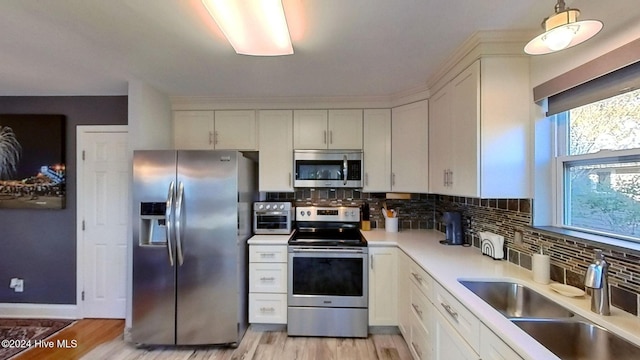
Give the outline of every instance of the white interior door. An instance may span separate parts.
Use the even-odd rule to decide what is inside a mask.
[[[126,126],[78,126],[78,242],[78,277],[79,305],[81,317],[102,318],[124,318],[126,311],[126,288],[127,244],[129,224],[129,190],[131,178],[130,152],[128,150],[128,135]]]

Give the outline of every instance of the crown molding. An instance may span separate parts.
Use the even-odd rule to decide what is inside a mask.
[[[391,96],[342,96],[320,97],[222,97],[197,96],[170,96],[172,110],[222,110],[263,109],[267,110],[290,109],[338,109],[361,108],[387,108],[391,107]]]
[[[432,93],[436,92],[449,81],[476,60],[484,56],[509,56],[530,57],[523,51],[524,45],[538,32],[530,30],[516,30],[512,31],[479,31],[474,33],[453,52],[443,63],[439,70],[430,77],[426,82],[427,87]]]

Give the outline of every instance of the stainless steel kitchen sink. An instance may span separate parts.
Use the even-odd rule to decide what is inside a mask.
[[[573,317],[574,313],[566,309],[560,305],[529,288],[520,284],[509,282],[469,281],[460,281],[460,283],[508,318],[524,318],[545,319],[568,318]]]
[[[618,360],[633,359],[640,359],[640,348],[605,329],[594,324],[584,321],[562,320],[533,320],[511,319],[514,323],[561,359],[600,360],[614,359]]]

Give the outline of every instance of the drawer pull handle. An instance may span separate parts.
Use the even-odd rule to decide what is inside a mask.
[[[415,342],[412,341],[411,343],[419,358],[422,359],[422,353],[420,349]]]
[[[443,302],[442,301],[441,305],[447,312],[457,323],[458,321],[458,313],[454,311],[452,307],[449,305]]]
[[[415,273],[411,272],[411,274],[421,285],[423,281],[423,278],[419,275]]]
[[[275,308],[271,307],[261,307],[260,310],[260,312],[264,313],[268,312],[272,313],[270,312],[275,312]]]
[[[272,258],[275,257],[275,253],[262,253],[259,255],[263,258],[267,258],[266,257]]]
[[[418,305],[411,303],[413,304],[411,304],[414,309],[420,318],[423,319],[423,315],[422,317],[423,312],[420,309]]]
[[[275,277],[261,277],[260,280],[263,281],[274,281],[275,279]]]

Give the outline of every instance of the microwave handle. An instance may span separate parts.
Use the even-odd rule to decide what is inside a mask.
[[[347,155],[344,155],[343,162],[343,184],[346,185],[347,185],[348,169],[348,164]]]

